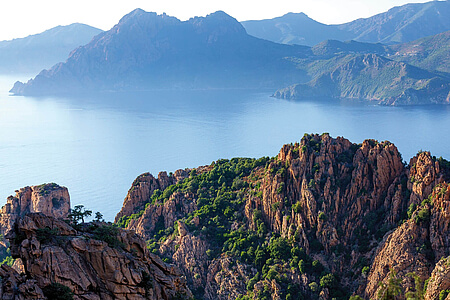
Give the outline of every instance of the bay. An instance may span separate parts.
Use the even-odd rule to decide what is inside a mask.
[[[332,137],[343,136],[354,142],[359,143],[368,138],[391,141],[398,147],[403,157],[407,161],[420,150],[429,150],[435,155],[450,159],[450,106],[387,107],[332,101],[315,102],[307,101],[291,102],[270,97],[272,91],[213,90],[181,91],[161,91],[130,93],[107,93],[69,97],[19,97],[9,95],[8,91],[15,81],[29,78],[25,76],[0,76],[0,205],[4,204],[8,195],[14,194],[14,190],[25,186],[53,182],[69,187],[72,205],[82,204],[89,209],[102,212],[107,220],[111,221],[122,206],[123,200],[134,179],[143,172],[150,172],[157,177],[159,171],[173,172],[177,169],[190,168],[208,164],[221,158],[275,156],[283,144],[298,142],[305,133],[330,133]]]

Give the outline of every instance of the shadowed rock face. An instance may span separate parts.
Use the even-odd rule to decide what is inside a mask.
[[[18,219],[13,230],[8,237],[11,243],[11,253],[14,258],[20,258],[23,262],[25,274],[19,274],[14,270],[7,267],[0,268],[0,274],[3,278],[0,298],[17,297],[13,299],[44,299],[42,290],[49,285],[57,283],[66,286],[74,293],[75,299],[187,299],[191,298],[191,291],[186,287],[185,280],[178,268],[165,263],[158,257],[148,252],[144,241],[131,231],[120,230],[104,223],[87,224],[78,231],[71,227],[64,221],[38,213],[32,213]]]
[[[406,164],[393,143],[367,140],[358,145],[340,137],[335,139],[325,135],[306,135],[299,143],[283,146],[277,157],[270,159],[262,166],[255,167],[238,178],[249,185],[235,192],[242,199],[234,214],[238,217],[223,229],[228,234],[240,230],[255,235],[262,223],[267,230],[266,243],[273,236],[285,237],[304,249],[312,259],[320,261],[325,268],[340,278],[340,285],[349,293],[356,293],[368,298],[376,297],[380,282],[387,282],[391,268],[400,278],[413,271],[423,280],[429,277],[440,258],[450,255],[449,239],[450,209],[448,188],[449,170],[446,162],[431,156],[429,152],[420,152]],[[189,170],[190,175],[167,189],[174,189],[162,202],[151,196],[138,199],[139,206],[133,209],[132,195],[145,195],[148,186],[135,185],[127,197],[124,206],[136,216],[128,219],[127,228],[135,230],[146,239],[153,241],[156,234],[165,238],[152,249],[173,260],[184,273],[192,290],[205,299],[234,299],[238,294],[247,294],[246,285],[261,270],[252,262],[230,253],[230,248],[218,243],[207,233],[215,227],[207,224],[214,218],[202,219],[205,197],[200,179],[192,189],[195,178],[212,178],[220,165],[219,161],[210,166]],[[281,265],[277,271],[287,275],[290,283],[298,285],[304,297],[314,297],[309,285],[320,280],[320,276],[300,273],[295,267]],[[263,293],[265,289],[283,298],[283,283],[259,277],[254,284],[253,293]],[[321,295],[323,299],[332,299],[333,290],[323,289]],[[404,278],[404,292],[412,289],[412,283]],[[160,228],[176,228],[174,233],[164,234]],[[364,265],[371,267],[364,276],[361,270]],[[437,277],[445,273],[441,265]],[[204,255],[211,249],[216,253]],[[217,219],[222,217],[222,212],[217,214]],[[227,206],[237,205],[231,202]]]

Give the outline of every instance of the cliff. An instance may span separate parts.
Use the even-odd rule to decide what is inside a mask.
[[[191,292],[186,286],[184,278],[176,267],[165,263],[158,257],[148,252],[144,241],[135,234],[129,231],[120,230],[113,226],[103,223],[92,223],[79,225],[75,229],[62,220],[47,216],[41,213],[30,213],[18,219],[12,231],[8,235],[11,246],[11,253],[14,258],[19,258],[23,261],[24,271],[20,274],[15,270],[4,265],[0,269],[0,275],[2,279],[0,293],[0,299],[53,299],[56,295],[60,297],[72,295],[74,299],[191,299]]]
[[[332,139],[328,134],[318,135],[307,135],[298,143],[284,146],[275,158],[219,160],[211,165],[189,170],[189,175],[162,190],[150,192],[147,185],[133,185],[123,205],[133,214],[122,214],[115,219],[118,225],[134,230],[146,239],[151,251],[176,264],[186,276],[188,284],[196,297],[204,299],[280,299],[297,298],[318,299],[346,298],[354,293],[369,299],[383,293],[391,277],[400,278],[402,294],[417,292],[411,273],[423,282],[432,275],[436,284],[427,291],[427,295],[435,295],[437,290],[445,285],[446,272],[439,259],[450,255],[448,244],[449,206],[447,191],[450,165],[447,161],[433,157],[427,152],[418,153],[407,165],[392,142],[367,140],[360,144],[354,144],[343,138]],[[147,199],[130,195],[148,195]]]
[[[29,213],[42,213],[48,216],[52,216],[56,218],[67,218],[69,213],[70,205],[70,196],[66,187],[62,187],[54,183],[53,183],[36,186],[26,187],[16,191],[16,195],[7,197],[7,203],[1,208],[0,221],[0,233],[4,236],[10,231],[17,220]]]

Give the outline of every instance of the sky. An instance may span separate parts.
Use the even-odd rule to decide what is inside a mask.
[[[107,31],[118,22],[122,16],[137,8],[160,13],[165,13],[183,20],[196,16],[203,16],[221,9],[239,21],[266,19],[280,16],[289,12],[303,12],[315,20],[327,24],[337,24],[347,22],[359,18],[368,17],[386,11],[390,8],[408,3],[419,3],[427,1],[409,0],[188,0],[127,0],[123,1],[99,0],[79,0],[75,1],[59,0],[0,0],[0,41],[23,37],[41,32],[59,25],[67,25],[78,22],[90,25]]]

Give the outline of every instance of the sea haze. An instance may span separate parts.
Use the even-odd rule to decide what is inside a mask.
[[[68,187],[73,205],[82,204],[94,211],[101,211],[110,222],[120,209],[124,198],[134,179],[140,174],[148,171],[156,176],[162,170],[171,171],[208,164],[220,158],[275,156],[283,144],[299,141],[304,133],[318,133],[329,132],[333,137],[342,136],[359,143],[368,138],[391,141],[397,145],[404,159],[408,160],[419,150],[431,150],[433,155],[450,158],[450,143],[447,138],[450,134],[450,106],[423,106],[397,107],[375,106],[330,102],[287,101],[269,97],[273,91],[256,90],[252,91],[222,90],[170,91],[132,93],[117,93],[80,96],[76,98],[49,97],[41,98],[9,96],[8,90],[14,81],[25,78],[0,77],[0,198],[3,204],[8,196],[20,187],[48,182],[54,182]]]

